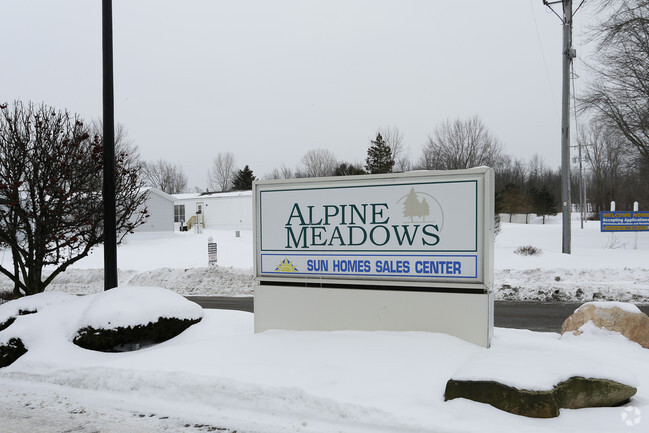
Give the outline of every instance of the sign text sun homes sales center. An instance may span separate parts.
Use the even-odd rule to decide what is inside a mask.
[[[452,172],[418,172],[396,175],[343,177],[339,178],[260,182],[255,184],[256,245],[255,266],[258,281],[280,281],[299,284],[306,282],[436,287],[490,290],[492,281],[493,200],[484,197],[493,191],[493,172],[486,168]]]

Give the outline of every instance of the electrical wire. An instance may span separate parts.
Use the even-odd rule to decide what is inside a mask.
[[[547,61],[545,56],[543,46],[541,40],[540,33],[533,5],[532,0],[528,3],[530,4],[533,20],[534,22],[541,55],[543,61],[545,73],[552,100],[553,106],[555,111],[555,115],[559,116],[559,112],[557,104],[554,93],[552,88],[552,84],[549,73]]]
[[[570,65],[571,67],[571,82],[573,105],[573,114],[575,125],[575,137],[578,143],[579,141],[579,135],[578,122],[577,109],[576,90],[575,81],[576,75],[574,69],[574,64],[572,61]]]

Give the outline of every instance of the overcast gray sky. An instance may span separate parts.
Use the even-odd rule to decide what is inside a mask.
[[[217,152],[233,152],[239,169],[248,163],[258,178],[284,163],[294,170],[307,150],[329,148],[340,161],[364,163],[368,145],[379,127],[395,126],[403,133],[411,161],[418,160],[427,137],[441,121],[478,115],[505,146],[507,154],[527,160],[537,152],[553,168],[560,164],[561,23],[539,0],[182,0],[114,0],[115,119],[126,127],[145,160],[165,159],[182,165],[191,186],[205,188],[208,168]],[[101,0],[1,0],[0,9],[1,40],[0,102],[15,100],[42,102],[75,112],[87,119],[101,118]],[[575,42],[579,56],[586,20],[580,12],[575,23]]]

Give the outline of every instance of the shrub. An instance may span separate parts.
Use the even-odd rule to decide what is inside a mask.
[[[533,256],[542,254],[542,250],[533,246],[529,245],[525,245],[527,246],[521,246],[517,247],[514,251],[514,253],[521,255],[528,256]]]
[[[1,323],[0,324],[0,331],[1,331],[9,327],[16,319],[16,317],[12,317],[14,316],[10,317],[5,321]]]
[[[20,357],[26,353],[27,351],[21,339],[17,338],[11,338],[9,341],[3,344],[0,344],[0,368],[2,368],[10,365]]]
[[[16,316],[10,316],[6,321],[2,322],[0,322],[0,331],[1,331],[9,327],[16,320]],[[24,310],[20,309],[18,313],[19,316],[31,314],[34,314],[38,311],[34,310]]]
[[[202,319],[197,319],[159,318],[156,322],[150,322],[146,325],[139,325],[106,329],[101,328],[85,327],[79,330],[72,343],[78,346],[86,349],[105,352],[119,352],[129,350],[129,346],[133,345],[144,346],[165,341],[177,336],[190,326],[200,321]]]
[[[15,299],[15,297],[13,293],[12,292],[4,291],[0,291],[0,303],[1,305],[4,301],[5,302]]]

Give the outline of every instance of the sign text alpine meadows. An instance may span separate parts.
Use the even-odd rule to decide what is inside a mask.
[[[337,282],[344,281],[365,284],[397,281],[419,285],[437,283],[447,286],[449,282],[483,285],[490,281],[490,272],[484,272],[491,256],[489,250],[493,215],[486,209],[485,190],[491,187],[492,170],[484,168],[439,174],[432,172],[419,172],[403,175],[366,176],[320,179],[256,182],[255,187],[256,242],[256,277],[261,280]]]

